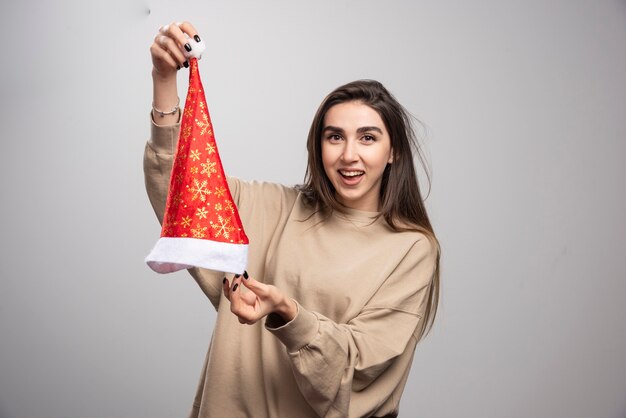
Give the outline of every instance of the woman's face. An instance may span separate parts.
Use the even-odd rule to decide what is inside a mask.
[[[325,172],[335,189],[337,201],[350,208],[367,211],[378,211],[380,191],[383,173],[387,164],[393,161],[390,137],[380,116],[374,109],[358,101],[352,101],[338,104],[331,107],[327,112],[324,119],[321,142],[322,160]]]

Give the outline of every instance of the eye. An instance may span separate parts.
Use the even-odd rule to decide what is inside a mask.
[[[372,143],[376,141],[376,138],[374,136],[370,135],[364,135],[361,139],[363,142],[368,143]]]
[[[326,139],[332,143],[340,142],[342,139],[341,135],[337,134],[331,134],[327,136]]]

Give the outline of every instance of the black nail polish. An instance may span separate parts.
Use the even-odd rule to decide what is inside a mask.
[[[223,284],[226,284],[227,280],[227,279],[225,276],[223,279]]]
[[[247,271],[244,271],[243,275],[244,279],[248,279],[249,277]]]
[[[184,46],[185,50],[188,50],[186,51],[191,52],[192,50],[192,48],[190,44],[188,43],[187,42]]]
[[[239,274],[235,274],[234,278],[236,279],[240,277],[240,275]]]
[[[179,65],[177,65],[177,70],[180,70],[181,68],[181,66]]]
[[[189,62],[187,61],[186,60],[183,64],[185,68],[189,68]]]
[[[196,42],[200,42],[201,41],[200,37],[196,34],[195,36],[194,34],[194,39]]]
[[[238,284],[235,284],[233,288],[233,292],[236,291],[236,290],[238,286]]]

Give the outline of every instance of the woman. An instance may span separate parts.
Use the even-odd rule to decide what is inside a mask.
[[[315,116],[307,139],[308,165],[304,185],[296,188],[229,178],[229,185],[250,242],[248,274],[226,278],[222,273],[198,269],[189,270],[217,310],[217,320],[193,407],[191,417],[395,417],[417,343],[432,324],[437,307],[439,283],[439,248],[421,198],[413,162],[414,139],[409,116],[381,84],[373,81],[357,81],[335,89],[322,103]],[[188,65],[182,52],[188,36],[201,40],[191,23],[170,24],[166,33],[159,33],[151,47],[154,93],[152,133],[146,148],[144,167],[148,194],[158,217],[162,219],[178,127],[179,111],[166,112],[162,109],[177,109],[176,73]]]

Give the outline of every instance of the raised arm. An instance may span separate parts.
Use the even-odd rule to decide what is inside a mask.
[[[179,118],[179,100],[176,77],[178,71],[182,67],[190,66],[182,50],[192,51],[185,34],[200,43],[199,35],[193,26],[188,22],[182,23],[172,23],[161,28],[155,37],[150,49],[153,66],[152,72],[153,86],[153,105],[152,116],[157,125],[171,125],[177,123]]]
[[[182,51],[188,48],[186,35],[200,43],[200,39],[194,27],[188,22],[170,24],[161,28],[155,37],[150,49],[153,66],[152,73],[153,85],[152,122],[150,138],[146,145],[144,156],[144,171],[146,191],[159,222],[163,221],[171,171],[180,126],[179,125],[181,111],[177,89],[177,74],[179,69],[190,66]],[[219,302],[221,273],[193,268],[189,271],[217,310]]]

